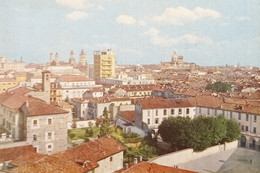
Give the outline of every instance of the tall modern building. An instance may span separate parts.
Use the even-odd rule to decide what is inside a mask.
[[[114,78],[115,76],[116,65],[115,56],[116,56],[114,52],[110,49],[106,50],[108,51],[94,51],[94,78],[95,80],[99,80],[101,78]]]

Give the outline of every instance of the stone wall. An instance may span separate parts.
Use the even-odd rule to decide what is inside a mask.
[[[207,156],[218,153],[220,152],[229,150],[234,149],[238,147],[238,141],[234,141],[234,142],[227,143],[220,145],[213,146],[201,152],[194,152],[193,149],[186,149],[179,151],[167,154],[159,157],[151,161],[152,163],[156,163],[158,164],[167,166],[176,165],[194,160]]]

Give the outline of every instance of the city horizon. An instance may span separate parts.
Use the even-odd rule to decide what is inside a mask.
[[[174,51],[183,56],[186,62],[193,62],[202,66],[229,65],[254,66],[259,67],[260,63],[259,59],[260,51],[259,47],[260,43],[259,33],[260,27],[258,20],[258,15],[259,3],[255,0],[249,3],[245,0],[241,0],[234,2],[225,2],[226,5],[222,5],[224,1],[210,2],[205,1],[197,2],[189,1],[185,2],[173,1],[143,3],[135,1],[130,2],[98,0],[94,2],[90,0],[80,0],[72,1],[68,0],[28,1],[19,0],[21,1],[5,1],[0,8],[2,13],[0,29],[1,40],[0,45],[0,54],[11,60],[20,60],[21,55],[26,63],[43,63],[48,62],[50,52],[58,52],[62,61],[67,61],[70,50],[74,50],[76,57],[80,53],[81,49],[85,50],[88,63],[93,64],[93,50],[105,50],[109,48],[113,49],[116,53],[118,64],[155,64],[168,61],[172,55]]]

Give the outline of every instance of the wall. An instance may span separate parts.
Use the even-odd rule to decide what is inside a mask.
[[[110,173],[115,172],[115,171],[123,168],[123,152],[124,151],[120,152],[111,156],[101,160],[98,162],[99,166],[99,167],[95,169],[95,173]],[[112,161],[111,162],[110,157],[112,157]]]
[[[96,121],[94,120],[87,120],[85,121],[78,121],[74,122],[76,123],[76,128],[81,128],[90,127],[90,125],[91,123],[93,127],[96,123]],[[68,126],[68,129],[72,129],[72,127],[71,127],[73,122],[69,122],[67,126]]]
[[[235,149],[238,147],[238,141],[233,141],[235,142],[225,143],[227,144],[218,145],[211,147],[201,152],[194,152],[193,149],[187,149],[175,152],[161,156],[150,162],[155,163],[162,165],[170,166],[175,165],[182,163],[188,162],[194,160],[207,156],[214,154],[216,154],[220,152],[228,150]]]

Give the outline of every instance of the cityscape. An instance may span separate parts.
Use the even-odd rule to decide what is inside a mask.
[[[169,172],[175,173],[244,172],[260,173],[260,48],[260,26],[258,18],[260,4],[256,1],[239,0],[235,2],[179,1],[139,1],[100,0],[96,1],[86,0],[64,0],[30,1],[19,0],[1,2],[0,47],[0,172],[21,173],[43,173],[51,172],[74,173],[121,173],[154,172],[158,173]]]

